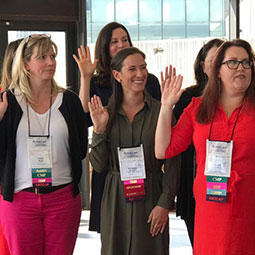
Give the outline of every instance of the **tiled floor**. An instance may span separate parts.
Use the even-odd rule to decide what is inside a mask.
[[[78,237],[75,248],[74,255],[86,255],[84,254],[93,255],[100,255],[100,235],[95,232],[88,231],[88,227],[89,211],[83,211],[80,225]],[[184,222],[178,218],[175,217],[175,213],[169,213],[170,221],[170,255],[192,255],[192,251]]]

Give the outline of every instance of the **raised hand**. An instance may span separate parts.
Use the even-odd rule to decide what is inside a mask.
[[[0,96],[0,119],[1,121],[7,109],[8,105],[7,96],[7,94],[8,93],[4,92],[2,98]]]
[[[171,80],[171,78],[167,78],[164,82],[164,86],[162,88],[162,93],[161,102],[162,106],[165,105],[172,107],[177,103],[182,94],[184,90],[185,89],[181,89],[183,78],[183,76],[179,75],[178,76],[174,76]]]
[[[91,100],[88,105],[90,113],[91,118],[94,126],[94,132],[97,133],[104,133],[106,129],[107,124],[109,119],[109,115],[107,110],[103,107],[100,97],[99,97],[95,95],[95,96],[91,98]]]
[[[161,71],[160,75],[161,73],[161,93],[163,89],[164,91],[165,82],[167,79],[171,79],[170,80],[176,76],[176,69],[175,67],[171,67],[173,66],[171,65],[168,66],[170,67],[166,66],[165,71],[165,78],[162,71]]]
[[[81,75],[81,76],[85,76],[92,77],[93,74],[96,68],[96,65],[98,61],[96,58],[92,64],[89,46],[86,46],[86,51],[85,48],[82,44],[79,49],[78,47],[78,57],[74,54],[73,53],[73,57],[78,65]]]

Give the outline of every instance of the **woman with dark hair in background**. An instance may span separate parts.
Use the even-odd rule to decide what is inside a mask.
[[[102,200],[101,229],[102,255],[138,254],[145,255],[150,254],[169,255],[169,235],[168,214],[174,197],[179,175],[179,157],[168,161],[162,172],[162,166],[164,162],[155,158],[154,149],[154,135],[160,106],[160,102],[152,98],[145,89],[148,74],[144,53],[136,48],[132,47],[123,49],[114,56],[111,63],[112,73],[114,78],[113,85],[114,92],[106,109],[102,106],[100,98],[94,95],[89,105],[91,117],[94,125],[90,161],[95,170],[99,172],[106,172],[107,176]]]
[[[176,125],[172,129],[170,124],[174,106],[178,101],[182,93],[181,84],[172,84],[169,78],[162,89],[161,108],[156,131],[155,146],[156,157],[160,159],[172,157],[186,150],[192,142],[196,150],[196,156],[197,170],[194,182],[194,195],[196,202],[195,214],[194,245],[193,251],[194,255],[235,255],[239,254],[254,255],[255,251],[254,239],[255,235],[255,191],[254,187],[255,179],[255,104],[254,53],[249,43],[240,39],[235,40],[224,42],[217,50],[211,69],[211,74],[201,98],[192,98],[192,101],[184,111]]]
[[[98,36],[95,47],[95,62],[91,62],[90,50],[88,46],[81,46],[78,50],[79,58],[74,55],[73,56],[79,67],[81,75],[81,86],[79,95],[85,112],[88,112],[88,103],[91,97],[95,95],[99,96],[102,102],[103,106],[107,105],[110,97],[113,93],[113,89],[111,81],[111,73],[110,64],[113,56],[119,51],[124,48],[132,46],[131,38],[125,26],[116,22],[111,22],[103,27]],[[101,201],[104,187],[106,172],[98,173],[93,170],[92,175],[92,189],[90,215],[89,230],[100,232],[100,215]],[[161,96],[160,85],[158,80],[154,75],[149,73],[146,85],[146,89],[155,99],[160,100]],[[91,119],[90,121],[90,127],[92,124]]]
[[[193,145],[190,145],[188,149],[181,154],[182,161],[181,162],[181,177],[179,190],[177,194],[177,202],[176,215],[180,217],[185,221],[187,228],[191,244],[193,245],[194,226],[195,204],[195,200],[193,194],[193,182],[195,175],[196,170],[195,155],[195,150]],[[216,52],[218,48],[224,41],[220,39],[212,39],[205,44],[200,50],[196,58],[194,65],[194,71],[195,75],[196,85],[186,88],[182,95],[180,99],[175,106],[173,110],[175,116],[178,121],[184,109],[188,106],[192,99],[192,97],[200,97],[206,85],[211,73],[211,65],[214,58]]]

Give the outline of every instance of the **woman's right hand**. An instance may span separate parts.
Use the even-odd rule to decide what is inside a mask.
[[[182,94],[185,89],[181,89],[183,78],[183,76],[181,75],[175,76],[175,70],[173,73],[174,75],[166,75],[166,79],[162,79],[163,76],[161,72],[161,82],[162,80],[161,88],[161,92],[162,94],[161,99],[161,103],[162,105],[166,105],[172,107],[177,103],[180,98]]]
[[[7,97],[7,93],[5,92],[4,91],[2,98],[0,96],[0,120],[2,120],[5,113],[7,109],[8,105]]]
[[[96,68],[96,65],[98,61],[99,60],[95,59],[94,62],[93,64],[91,60],[90,50],[88,46],[86,46],[86,51],[85,48],[82,44],[79,49],[78,47],[78,57],[74,54],[73,53],[73,57],[78,65],[81,75],[81,76],[88,77],[92,77],[93,74]]]
[[[165,75],[164,77],[162,70],[160,74],[161,74],[161,94],[163,89],[164,90],[165,83],[167,79],[171,79],[170,80],[176,76],[176,68],[171,65],[168,66],[170,67],[166,66],[165,71]]]
[[[100,97],[99,97],[95,95],[95,96],[91,98],[91,100],[88,104],[89,109],[91,118],[93,123],[95,133],[103,133],[106,131],[106,127],[109,119],[109,114],[107,110],[103,107]]]

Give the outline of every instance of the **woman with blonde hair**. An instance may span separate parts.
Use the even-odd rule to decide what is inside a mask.
[[[14,41],[13,41],[8,44],[6,49],[5,52],[2,69],[1,75],[0,90],[1,92],[2,86],[4,89],[8,87],[8,86],[11,82],[11,75],[13,59],[14,59],[17,48],[22,40],[23,39],[19,39]],[[10,255],[6,240],[2,232],[2,229],[0,225],[0,254],[3,255]],[[1,192],[1,188],[0,190]]]
[[[56,64],[57,46],[48,35],[42,34],[40,35],[32,35],[23,39],[18,48],[13,62],[11,83],[1,95],[0,108],[0,158],[1,166],[0,171],[2,192],[0,206],[0,219],[3,231],[8,243],[10,253],[15,255],[30,254],[50,255],[60,254],[69,255],[73,254],[74,247],[77,236],[81,211],[81,200],[78,186],[81,176],[82,169],[81,160],[86,156],[87,142],[87,128],[85,115],[80,101],[77,95],[70,91],[58,86],[54,79]]]

